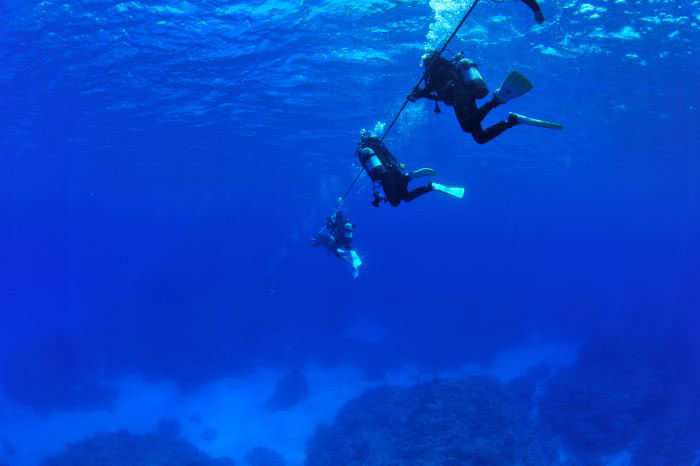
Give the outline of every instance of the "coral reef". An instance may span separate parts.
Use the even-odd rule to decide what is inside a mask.
[[[267,401],[265,406],[268,410],[275,411],[286,410],[292,407],[309,396],[309,388],[303,373],[299,370],[293,370],[278,380],[275,391]]]
[[[592,341],[582,349],[574,366],[562,369],[548,383],[539,404],[542,418],[563,441],[567,447],[582,457],[598,457],[624,450],[631,451],[634,465],[670,465],[691,464],[700,447],[700,420],[694,413],[700,412],[700,376],[697,372],[698,356],[691,339],[684,342],[684,334],[661,333],[654,336],[614,335]]]
[[[0,458],[4,457],[7,458],[14,458],[16,454],[14,446],[7,440],[3,438],[0,438]]]
[[[98,433],[89,438],[77,443],[71,444],[61,453],[45,460],[41,466],[122,466],[126,465],[133,466],[233,466],[234,462],[228,458],[212,459],[193,445],[177,436],[179,429],[173,430],[175,424],[171,421],[162,421],[158,432],[145,434],[132,434],[125,430],[113,433]]]
[[[559,464],[555,446],[539,433],[530,416],[525,402],[517,397],[509,386],[489,377],[469,377],[459,379],[431,381],[408,387],[385,386],[370,390],[349,402],[341,409],[332,425],[320,425],[307,446],[306,466],[320,466],[333,464],[354,465],[477,465],[551,465]]]
[[[243,464],[247,466],[286,466],[286,462],[282,456],[270,449],[262,447],[258,447],[251,450],[247,453],[243,460]]]
[[[218,435],[218,430],[214,428],[207,428],[202,431],[202,432],[200,436],[201,439],[207,441],[212,441],[216,439]]]
[[[89,410],[101,410],[111,408],[116,398],[114,390],[101,384],[95,375],[96,368],[99,364],[97,358],[86,343],[82,342],[72,334],[56,331],[19,345],[6,355],[0,357],[0,383],[6,396],[10,399],[32,407],[36,413],[46,416],[58,410],[74,409]]]

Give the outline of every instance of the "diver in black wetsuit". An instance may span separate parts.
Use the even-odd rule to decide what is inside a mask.
[[[383,144],[379,138],[363,133],[356,154],[373,182],[381,184],[384,195],[374,192],[373,206],[379,207],[379,202],[385,201],[395,208],[403,201],[409,202],[423,195],[435,190],[460,198],[464,195],[464,189],[448,187],[437,183],[430,183],[409,191],[408,184],[415,178],[427,176],[435,176],[436,172],[428,167],[406,173],[402,171],[404,167]]]
[[[342,211],[337,211],[334,215],[327,219],[325,227],[311,237],[310,242],[311,246],[322,246],[337,257],[346,261],[353,267],[353,276],[357,278],[362,261],[352,245],[353,233],[355,226]]]
[[[351,251],[354,226],[341,210],[326,220],[325,228],[311,238],[311,245],[315,246],[322,245],[337,255],[343,254],[338,252],[339,250],[346,251]]]
[[[347,251],[352,250],[352,241],[354,225],[347,219],[342,211],[338,211],[335,215],[327,220],[326,227],[334,241],[334,245],[335,249],[340,248]]]
[[[408,190],[408,184],[413,178],[413,173],[404,174],[402,170],[403,166],[384,145],[379,138],[363,135],[356,153],[361,163],[369,175],[373,182],[379,182],[384,192],[383,196],[375,191],[374,195],[373,206],[378,207],[380,201],[384,200],[394,207],[398,206],[401,201],[409,202],[433,190],[432,184],[417,188],[411,191]]]
[[[488,96],[488,89],[477,70],[478,65],[467,59],[462,59],[459,54],[452,61],[440,56],[434,51],[423,56],[423,65],[426,71],[425,80],[426,84],[423,89],[417,88],[407,97],[410,101],[414,102],[420,98],[427,98],[431,100],[442,102],[449,106],[453,106],[460,125],[464,132],[470,133],[475,141],[479,144],[484,144],[490,141],[518,123],[517,117],[509,116],[508,120],[499,122],[486,129],[482,129],[482,121],[490,111],[505,102],[500,100],[495,93],[493,98],[478,108],[476,100]]]

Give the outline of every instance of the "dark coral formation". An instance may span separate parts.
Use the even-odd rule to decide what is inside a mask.
[[[151,466],[234,466],[234,461],[225,458],[213,459],[199,450],[195,446],[173,434],[172,423],[166,423],[158,433],[132,434],[124,430],[113,433],[99,433],[83,441],[69,445],[63,452],[44,461],[43,466]]]
[[[87,345],[74,335],[62,332],[54,332],[16,347],[7,355],[0,359],[0,383],[6,396],[11,399],[32,407],[39,415],[48,415],[57,410],[74,409],[109,409],[116,398],[116,393],[111,389],[101,384],[95,375],[99,362]]]
[[[14,446],[6,439],[0,438],[0,458],[14,458],[16,454]]]
[[[408,387],[385,386],[370,390],[345,405],[339,412],[333,425],[319,427],[308,445],[306,466],[345,465],[455,465],[530,465],[537,466],[559,464],[555,446],[539,433],[527,409],[527,403],[517,397],[509,386],[489,377],[469,377],[455,380],[437,380]]]
[[[616,335],[594,341],[583,348],[575,366],[560,370],[550,381],[540,402],[542,419],[562,438],[568,448],[581,456],[588,457],[614,453],[623,449],[632,451],[634,465],[676,465],[691,464],[700,447],[700,396],[700,374],[697,370],[699,359],[691,338],[687,340],[682,333],[668,333],[663,336],[648,336]]]
[[[243,464],[247,466],[286,466],[286,462],[283,457],[271,449],[263,447],[257,447],[249,451],[243,459]]]
[[[275,391],[266,403],[266,408],[272,411],[287,410],[308,397],[309,393],[308,385],[304,374],[299,370],[293,370],[279,379],[275,387]]]
[[[205,428],[202,432],[200,436],[201,439],[207,441],[211,441],[215,440],[218,436],[218,430],[214,428]]]

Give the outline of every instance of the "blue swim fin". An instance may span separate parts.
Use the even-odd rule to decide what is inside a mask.
[[[523,95],[531,90],[533,86],[529,80],[523,75],[515,71],[513,71],[506,77],[501,86],[495,93],[495,96],[500,103],[505,103],[513,99]]]
[[[464,197],[465,189],[462,187],[450,187],[437,183],[431,183],[433,189],[455,197],[460,199]]]
[[[355,250],[345,250],[340,248],[336,250],[337,254],[346,261],[353,267],[353,278],[357,278],[359,275],[359,268],[362,264],[362,260],[356,252]]]
[[[528,117],[515,113],[510,112],[510,115],[513,115],[516,119],[516,124],[521,124],[551,129],[562,130],[564,125],[556,123],[537,119]]]

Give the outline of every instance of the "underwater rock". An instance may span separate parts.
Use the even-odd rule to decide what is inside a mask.
[[[225,458],[213,459],[198,449],[191,443],[167,433],[131,434],[125,430],[112,433],[98,433],[80,442],[71,444],[61,453],[43,461],[42,466],[148,466],[234,466],[233,460]]]
[[[574,366],[560,369],[547,384],[539,405],[542,419],[563,439],[569,449],[582,456],[602,456],[626,450],[631,453],[634,465],[691,464],[700,447],[700,420],[695,413],[700,412],[700,377],[697,373],[698,355],[687,349],[691,342],[684,344],[678,335],[636,337],[618,334],[598,339],[583,347]]]
[[[0,438],[0,456],[7,458],[15,458],[16,452],[14,446],[7,440],[3,438]]]
[[[104,410],[112,408],[116,398],[116,392],[102,383],[94,374],[99,364],[94,351],[80,342],[76,336],[66,332],[56,331],[18,345],[0,359],[0,383],[6,396],[10,399],[30,407],[40,416],[47,416],[58,410],[78,409],[83,410]]]
[[[267,401],[265,406],[267,410],[276,411],[285,410],[289,409],[309,396],[309,388],[303,373],[299,370],[292,370],[286,375],[279,379],[276,385],[275,391]]]
[[[527,404],[528,409],[534,409],[536,394],[540,391],[545,383],[552,375],[552,368],[546,363],[540,363],[528,369],[525,374],[516,377],[508,383],[509,387],[518,398]]]
[[[247,453],[243,460],[243,464],[247,466],[286,466],[286,462],[282,456],[270,449],[263,447],[259,447],[251,450]]]
[[[556,449],[550,441],[539,433],[527,412],[526,405],[516,397],[508,386],[491,377],[468,377],[459,379],[435,380],[408,387],[384,386],[367,391],[342,407],[332,425],[320,425],[308,444],[305,466],[344,465],[385,465],[389,464],[452,465],[559,465]]]
[[[218,435],[218,430],[213,428],[206,428],[208,429],[204,429],[200,437],[203,440],[207,441],[211,441],[215,440]]]
[[[157,431],[160,434],[166,436],[177,437],[180,435],[181,429],[180,423],[175,419],[168,418],[164,418],[159,420]]]

